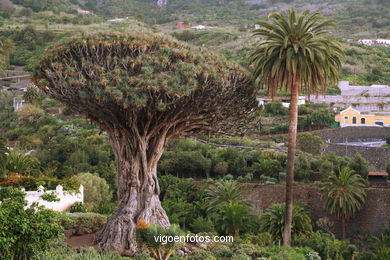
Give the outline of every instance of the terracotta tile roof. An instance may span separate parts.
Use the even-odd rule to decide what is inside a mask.
[[[388,173],[386,172],[369,172],[368,175],[371,176],[388,176]]]

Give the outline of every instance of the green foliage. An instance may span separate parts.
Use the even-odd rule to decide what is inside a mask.
[[[306,179],[312,174],[311,169],[311,161],[306,156],[302,155],[299,155],[295,162],[295,166],[294,171],[297,179]]]
[[[55,240],[50,242],[48,249],[44,252],[40,253],[34,257],[34,260],[124,260],[129,259],[121,256],[115,252],[98,252],[95,248],[89,247],[80,249],[78,253],[69,248],[69,247],[64,241],[60,240]],[[135,257],[130,259],[143,260],[150,260],[150,258],[143,258]]]
[[[326,183],[325,182],[322,189],[325,191],[323,198],[325,201],[325,207],[331,214],[335,214],[341,218],[348,218],[358,211],[361,210],[364,204],[366,193],[364,189],[366,183],[364,179],[359,175],[354,173],[353,171],[346,167],[340,168],[339,175],[330,175]]]
[[[285,108],[280,100],[274,100],[274,101],[267,103],[264,106],[264,112],[266,115],[267,116],[281,116],[288,115],[288,108]]]
[[[34,175],[38,175],[40,170],[39,166],[40,166],[39,160],[35,157],[21,153],[21,152],[14,150],[7,156],[5,168],[7,174],[17,174]]]
[[[314,232],[309,237],[303,236],[297,237],[294,241],[294,246],[305,247],[310,248],[319,253],[321,259],[326,260],[339,260],[350,259],[351,257],[347,242],[338,240],[332,235],[328,233]]]
[[[80,173],[74,177],[78,182],[84,186],[84,203],[86,208],[90,211],[96,211],[99,205],[110,202],[112,198],[112,193],[109,186],[106,181],[106,180],[100,177],[95,174],[89,173]]]
[[[170,255],[174,252],[176,248],[180,247],[183,243],[183,241],[175,241],[173,238],[184,234],[182,230],[176,225],[171,225],[167,228],[162,228],[161,226],[154,224],[144,226],[144,224],[140,225],[140,220],[137,224],[136,233],[136,238],[137,242],[149,251],[149,253],[154,259],[159,260],[168,259]],[[156,237],[161,237],[161,241],[156,241]],[[173,241],[168,241],[171,237]]]
[[[278,247],[273,247],[264,252],[263,256],[267,259],[276,260],[304,260],[308,259],[313,260],[321,260],[321,258],[322,257],[318,256],[318,253],[309,248]]]
[[[193,255],[190,256],[190,259],[193,260],[217,260],[217,258],[210,252],[203,249],[199,249],[201,250],[196,250]]]
[[[199,216],[198,218],[194,219],[190,227],[191,227],[191,231],[195,233],[207,232],[210,233],[215,232],[215,229],[214,224],[210,219]]]
[[[350,169],[355,173],[360,175],[365,179],[367,179],[369,170],[369,164],[367,160],[361,155],[358,153],[356,153],[354,157],[349,166]]]
[[[36,177],[16,175],[11,175],[0,182],[0,187],[3,186],[23,187],[27,191],[32,191],[37,190],[39,186],[43,186],[46,190],[55,190],[58,185],[62,185],[63,189],[67,191],[78,192],[80,184],[74,179],[59,179],[47,177]]]
[[[57,202],[61,200],[55,195],[57,194],[51,193],[46,193],[40,196],[43,200],[50,202]]]
[[[162,205],[170,219],[171,223],[179,224],[184,228],[193,220],[200,214],[201,209],[198,208],[198,204],[202,199],[198,197],[198,192],[194,185],[191,181],[182,179],[170,175],[166,176],[159,176],[161,190],[160,197],[162,201]]]
[[[388,172],[390,176],[390,162],[388,162],[386,166],[386,167],[387,174]]]
[[[318,136],[311,133],[303,133],[298,136],[297,145],[298,149],[299,149],[304,152],[316,155],[320,154],[323,147],[324,143],[321,137]]]
[[[7,155],[9,154],[9,150],[4,139],[0,138],[0,177],[3,177],[5,173],[5,169],[7,162]]]
[[[107,216],[102,215],[97,213],[83,213],[79,212],[77,213],[65,213],[66,220],[61,222],[61,224],[64,228],[65,229],[69,229],[86,228],[99,229],[104,225],[106,224],[107,220]],[[67,220],[70,219],[70,221]]]
[[[386,142],[389,146],[390,145],[390,135],[386,137]]]
[[[337,41],[329,36],[329,30],[335,27],[336,22],[325,18],[319,13],[310,13],[308,9],[300,13],[295,9],[291,9],[285,14],[274,12],[267,17],[269,21],[261,20],[256,23],[260,25],[259,29],[254,30],[254,36],[262,37],[251,56],[251,62],[254,67],[254,77],[260,85],[268,88],[270,94],[274,96],[279,88],[285,88],[291,91],[294,88],[304,89],[307,93],[318,93],[319,84],[324,94],[327,82],[336,84],[338,79],[338,74],[341,68],[341,59],[343,52]],[[293,83],[297,75],[299,78]]]
[[[285,205],[283,202],[278,204],[273,204],[260,218],[260,232],[268,232],[272,234],[274,240],[278,241],[282,240],[283,231],[284,227],[285,215]],[[312,233],[312,223],[309,213],[305,207],[300,204],[294,204],[293,208],[292,221],[292,237],[296,237],[302,235],[307,235]]]
[[[84,204],[81,202],[77,202],[75,203],[71,206],[69,210],[71,213],[75,213],[79,212],[82,213],[86,213],[88,211]]]
[[[11,187],[6,188],[0,188],[0,216],[0,258],[6,260],[29,259],[40,252],[44,251],[48,246],[48,242],[52,239],[58,238],[63,236],[63,230],[61,226],[57,224],[55,220],[59,216],[53,211],[49,210],[33,205],[24,210],[24,208],[27,204],[24,198],[25,194],[19,190]]]
[[[245,199],[244,196],[246,192],[243,185],[235,181],[221,181],[207,188],[206,192],[207,194],[206,200],[208,205],[207,207],[210,212],[215,212],[222,208],[228,204],[241,203],[245,203]]]
[[[248,230],[253,224],[256,218],[252,215],[252,211],[251,207],[244,203],[240,201],[241,202],[230,202],[221,204],[224,205],[216,211],[213,217],[215,220],[217,228],[226,234],[232,235],[236,237],[240,236],[240,230]]]
[[[244,240],[261,247],[272,247],[274,244],[274,239],[272,235],[268,232],[263,232],[256,235],[251,234],[245,235]]]

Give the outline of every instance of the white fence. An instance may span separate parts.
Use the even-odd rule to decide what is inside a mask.
[[[78,193],[70,191],[64,191],[62,186],[58,185],[55,190],[49,190],[45,191],[43,186],[39,186],[38,191],[25,191],[26,195],[25,198],[28,202],[28,206],[35,202],[44,207],[50,209],[57,211],[64,211],[70,208],[74,203],[79,202],[83,203],[84,193],[84,188],[81,184]],[[41,196],[45,194],[54,194],[59,201],[50,202],[43,199]]]

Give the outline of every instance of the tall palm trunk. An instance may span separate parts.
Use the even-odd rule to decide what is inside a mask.
[[[298,117],[298,103],[299,87],[299,83],[297,79],[295,79],[291,90],[290,109],[290,119],[288,141],[288,160],[286,182],[286,199],[285,218],[283,240],[283,246],[290,246],[291,244],[292,215],[293,207],[293,193],[294,171],[294,165],[296,150],[297,129]]]
[[[346,222],[346,218],[343,216],[341,217],[342,233],[342,240],[345,240],[346,238],[346,230],[345,226]]]

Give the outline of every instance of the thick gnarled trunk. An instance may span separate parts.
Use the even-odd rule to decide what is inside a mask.
[[[152,139],[141,138],[137,139],[122,135],[117,131],[108,132],[116,159],[118,170],[117,182],[118,186],[118,208],[112,217],[100,232],[95,239],[101,249],[116,251],[123,255],[132,256],[137,250],[137,244],[135,240],[135,229],[137,220],[142,219],[149,223],[157,223],[164,227],[169,227],[169,221],[165,211],[162,207],[159,198],[159,186],[157,178],[157,163],[163,152],[165,141],[164,136]],[[136,140],[136,143],[129,143],[134,140]]]

